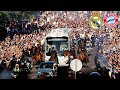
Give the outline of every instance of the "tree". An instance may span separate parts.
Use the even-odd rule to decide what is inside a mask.
[[[0,14],[3,15],[11,21],[16,21],[27,20],[31,19],[31,18],[33,14],[31,13],[34,11],[0,11]],[[0,18],[3,19],[3,18],[4,17]]]
[[[43,13],[45,11],[0,11],[0,20],[1,24],[0,25],[5,25],[5,24],[10,22],[11,21],[28,21],[32,19],[32,18],[37,16],[38,18],[39,16],[39,15]]]
[[[9,19],[6,14],[7,13],[5,13],[2,11],[0,11],[0,27],[5,27],[8,23],[9,25]]]
[[[12,21],[16,21],[29,20],[31,19],[32,15],[31,11],[9,11],[8,14],[9,19]]]

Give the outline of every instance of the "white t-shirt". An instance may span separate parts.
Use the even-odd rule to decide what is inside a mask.
[[[0,60],[0,65],[2,61],[3,60]]]
[[[51,21],[50,20],[49,16],[47,19],[47,22]]]

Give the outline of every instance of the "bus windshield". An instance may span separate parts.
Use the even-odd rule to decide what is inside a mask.
[[[46,55],[48,56],[52,56],[50,55],[52,47],[54,47],[57,52],[58,57],[59,56],[63,56],[63,54],[65,50],[69,50],[68,47],[69,42],[68,44],[68,38],[60,38],[56,37],[58,38],[47,38],[46,41],[47,39],[46,44]]]

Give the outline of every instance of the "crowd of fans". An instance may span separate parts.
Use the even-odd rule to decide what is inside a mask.
[[[8,28],[7,26],[7,36],[4,41],[0,41],[0,60],[10,60],[13,55],[16,55],[16,58],[20,58],[22,55],[22,51],[27,49],[31,49],[33,46],[37,46],[37,44],[40,44],[43,45],[45,36],[49,30],[50,31],[53,28],[70,28],[71,30],[69,34],[70,34],[70,39],[75,38],[76,35],[80,35],[81,38],[84,38],[86,33],[90,39],[92,35],[95,35],[99,37],[103,37],[103,43],[102,50],[104,54],[109,60],[112,66],[113,61],[117,62],[116,65],[116,66],[120,65],[120,29],[111,29],[107,28],[104,24],[101,29],[102,30],[94,30],[89,26],[88,22],[91,15],[91,11],[44,11],[40,16],[39,20],[37,20],[38,24],[28,23],[21,24],[17,22],[12,22]],[[102,20],[103,19],[106,13],[114,13],[118,14],[118,12],[116,10],[115,12],[111,11],[100,11],[101,15]],[[111,62],[112,60],[112,64]],[[38,42],[39,40],[39,43]]]
[[[8,67],[11,60],[13,60],[14,55],[16,60],[21,60],[25,53],[29,53],[28,57],[31,57],[32,60],[32,56],[35,56],[32,54],[37,52],[38,51],[34,51],[38,48],[42,48],[43,43],[44,44],[43,38],[45,37],[45,33],[38,28],[36,24],[28,23],[23,23],[23,24],[16,22],[11,22],[10,26],[8,27],[7,28],[7,37],[4,39],[6,40],[0,41],[0,60],[4,60],[8,62],[8,65],[6,64]],[[35,50],[32,50],[34,49],[35,47]],[[40,49],[42,50],[44,49]]]

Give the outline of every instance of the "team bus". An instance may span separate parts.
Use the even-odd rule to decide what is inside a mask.
[[[65,63],[66,61],[64,57],[64,50],[70,50],[70,42],[69,35],[68,31],[70,31],[66,28],[56,28],[58,29],[53,29],[46,35],[45,42],[45,61],[49,61],[50,57],[49,52],[50,48],[51,50],[53,46],[55,48],[57,52],[58,60],[59,64],[57,65],[64,66],[68,65]]]

